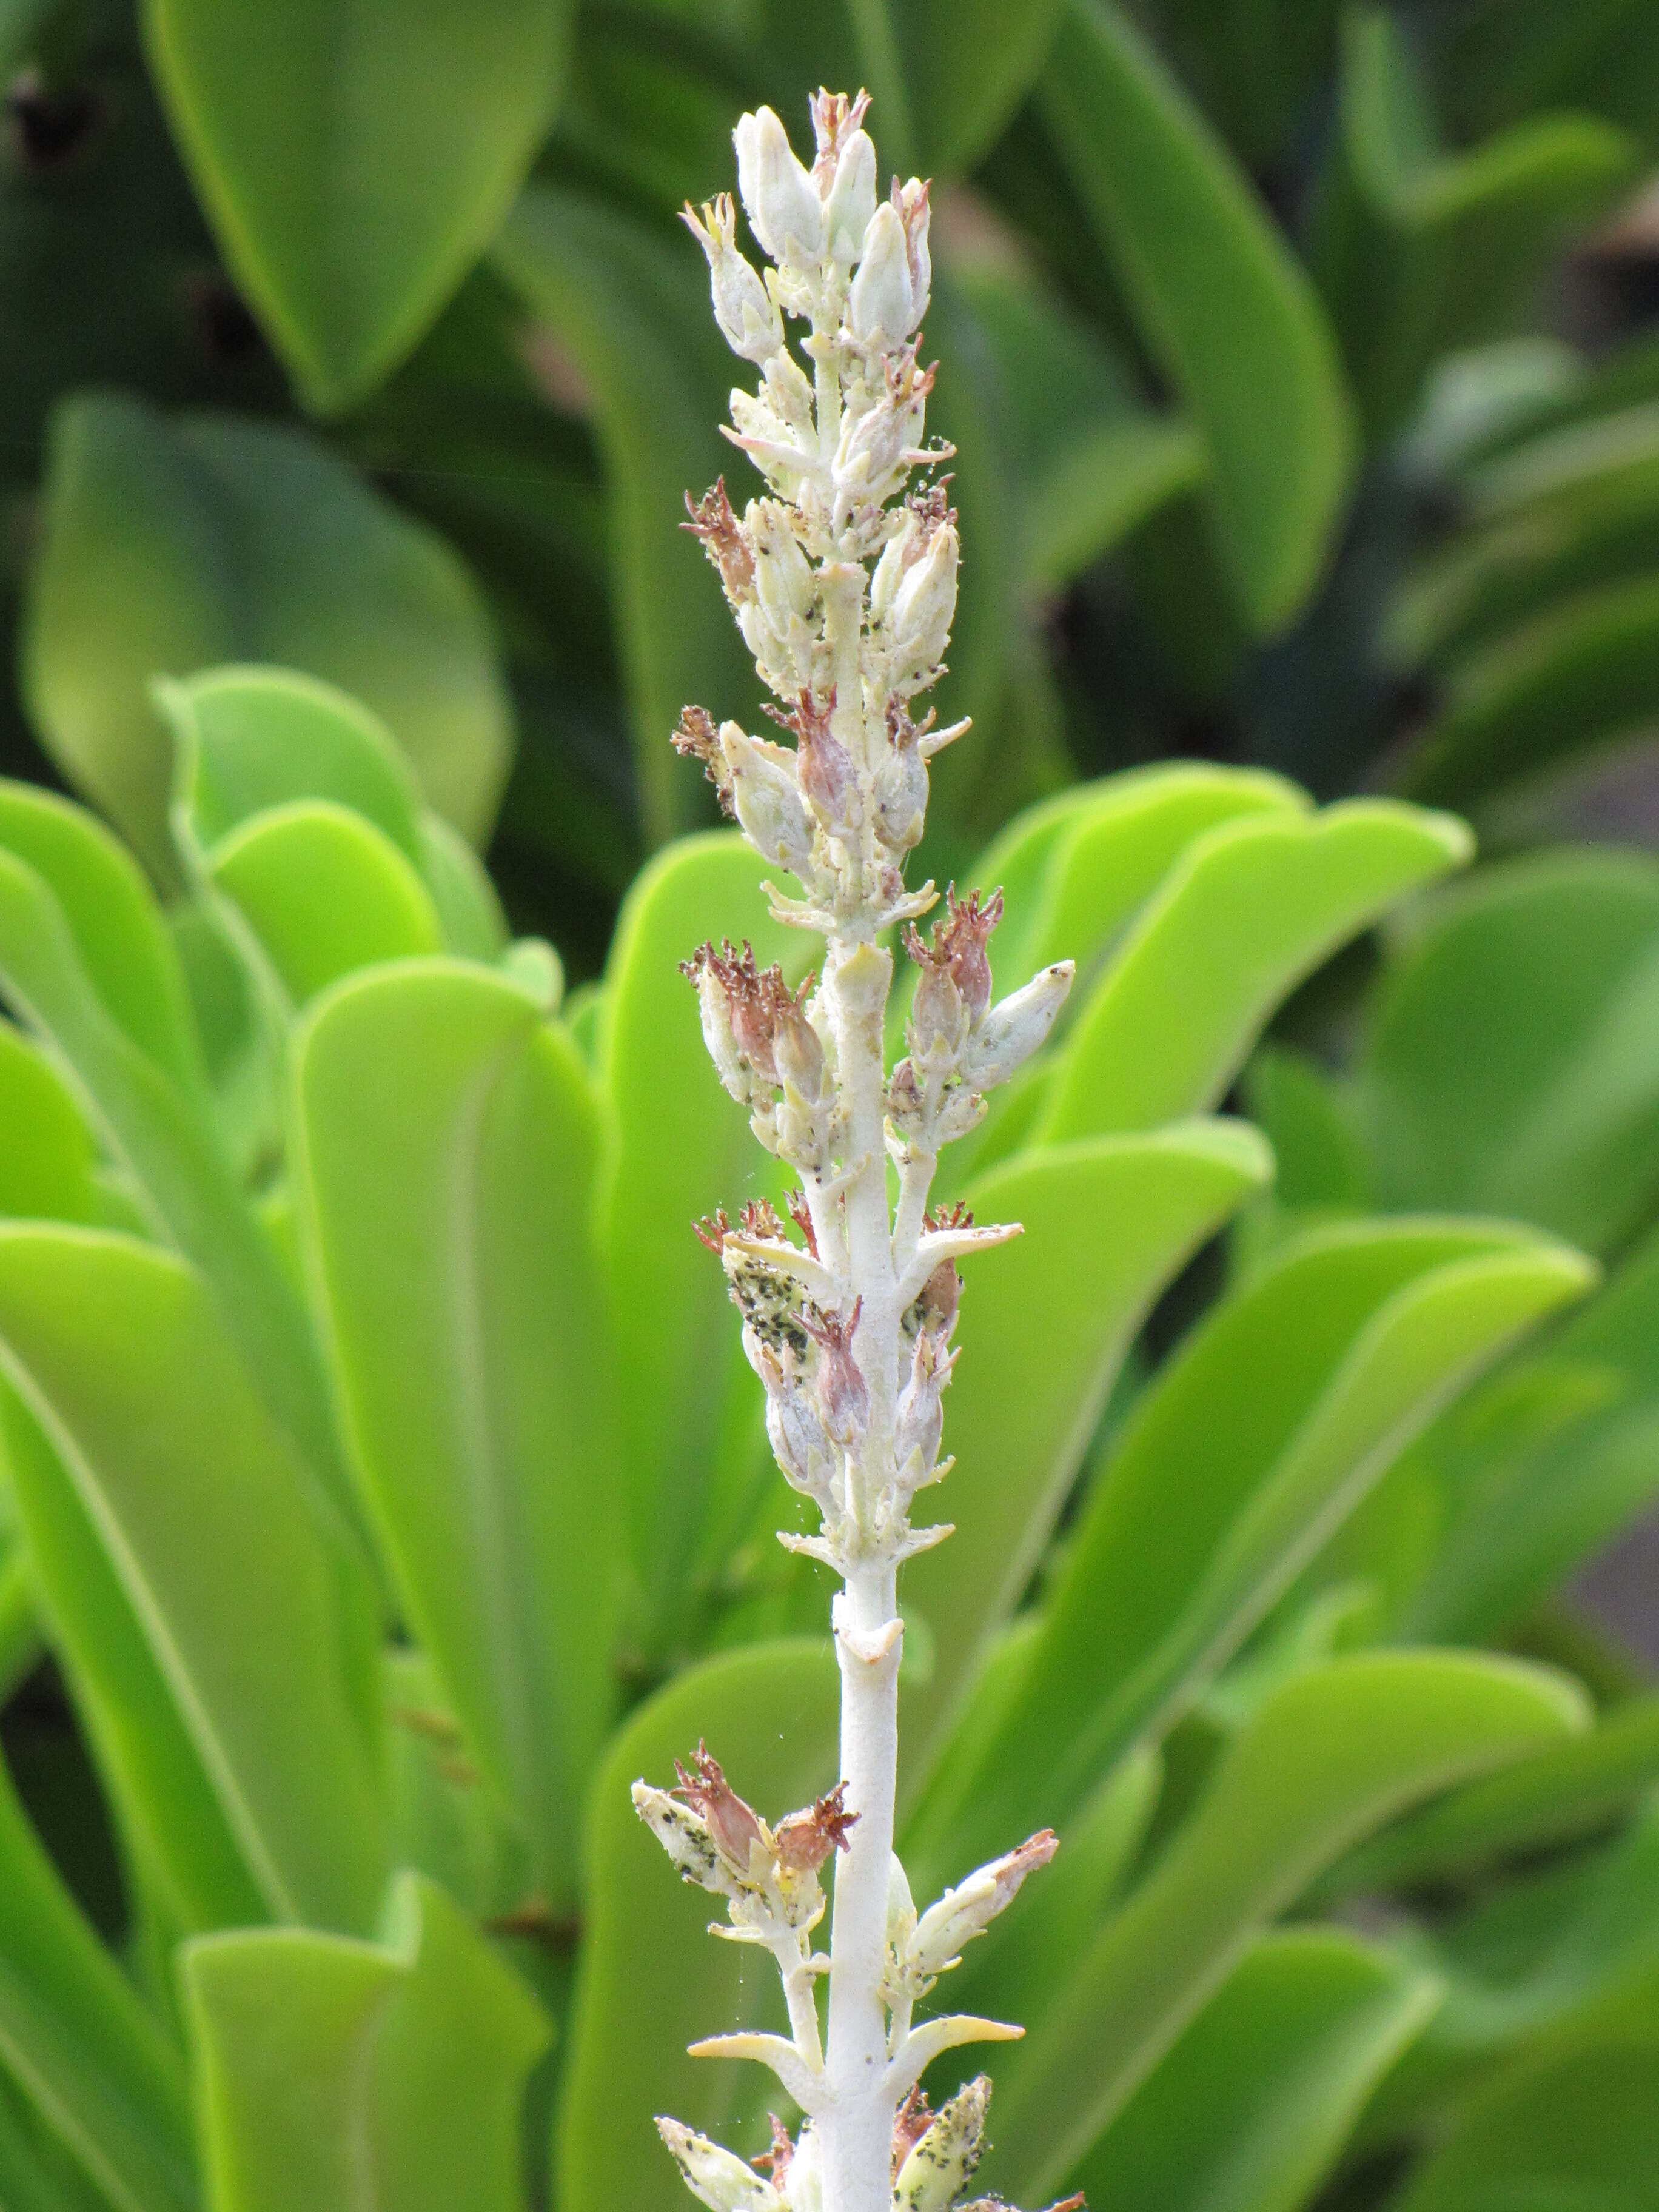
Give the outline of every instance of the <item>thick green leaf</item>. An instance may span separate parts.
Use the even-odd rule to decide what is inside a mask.
[[[1479,1224],[1404,1222],[1333,1226],[1291,1245],[1206,1320],[1140,1401],[1090,1498],[1019,1687],[973,1771],[960,1771],[928,1805],[931,1862],[951,1874],[987,1856],[993,1831],[1062,1820],[1085,1790],[1146,1731],[1167,1725],[1440,1403],[1527,1328],[1584,1288],[1588,1269],[1577,1255],[1518,1231]]]
[[[1377,1888],[1460,1875],[1507,1856],[1536,1852],[1595,1832],[1621,1814],[1659,1778],[1659,1695],[1644,1695],[1601,1716],[1593,1729],[1482,1782],[1472,1784],[1409,1816],[1352,1853],[1332,1872],[1330,1889]]]
[[[198,1107],[117,1024],[84,967],[65,911],[35,869],[0,850],[0,991],[39,1036],[74,1091],[111,1155],[131,1176],[146,1227],[163,1236],[201,1268],[268,1404],[344,1510],[349,1510],[317,1350],[298,1300],[277,1255],[245,1203],[235,1175]]]
[[[265,667],[228,667],[156,686],[157,698],[174,735],[177,763],[175,802],[179,830],[205,854],[254,816],[297,799],[326,800],[362,816],[417,867],[422,861],[418,792],[410,766],[385,724],[372,711],[334,686],[293,671]]]
[[[1335,1929],[1309,1928],[1270,1934],[1254,1943],[1072,2174],[1067,2185],[1085,2191],[1092,2212],[1295,2212],[1334,2162],[1371,2087],[1425,2026],[1440,1999],[1437,1981]]]
[[[684,2189],[655,2131],[653,2115],[665,2112],[757,2154],[767,2140],[754,2115],[769,2080],[751,2065],[690,2058],[689,2041],[741,2026],[783,2027],[783,2001],[769,1962],[758,1972],[744,1948],[708,1938],[709,1900],[681,1883],[631,1807],[629,1787],[640,1776],[661,1784],[701,1737],[721,1761],[737,1789],[770,1818],[804,1803],[835,1774],[838,1680],[829,1644],[800,1640],[720,1655],[690,1669],[641,1710],[619,1738],[598,1776],[586,1838],[588,1898],[586,1938],[557,2138],[556,2186],[562,2212],[678,2212]],[[747,2143],[732,2123],[745,2117]]]
[[[443,950],[442,932],[434,904],[415,869],[380,832],[343,807],[313,799],[271,810],[224,838],[210,856],[210,871],[216,887],[234,903],[258,941],[293,1005],[301,1006],[339,977],[377,963],[439,953]]]
[[[1069,1046],[1037,1131],[1048,1142],[1141,1127],[1211,1106],[1224,1094],[1267,1017],[1299,980],[1401,897],[1468,858],[1471,841],[1461,823],[1382,801],[1352,800],[1311,816],[1279,814],[1221,823],[1187,848],[1076,1017]]]
[[[1632,177],[1638,150],[1626,134],[1583,113],[1536,117],[1464,153],[1439,151],[1427,96],[1404,32],[1383,8],[1355,9],[1344,26],[1340,121],[1334,174],[1327,178],[1314,261],[1372,430],[1390,428],[1412,400],[1425,368],[1434,357],[1503,332],[1564,234],[1598,213]]]
[[[261,1921],[270,1909],[234,1833],[186,1719],[92,1510],[40,1425],[9,1384],[0,1395],[0,1430],[5,1467],[27,1544],[31,1574],[56,1655],[70,1681],[130,1857],[173,1924],[185,1932]]]
[[[392,1893],[380,1942],[370,1943],[293,1929],[232,1933],[196,1940],[183,1954],[183,1980],[198,2065],[198,2130],[216,2212],[358,2212],[380,2204],[400,2212],[518,2211],[524,2201],[521,2103],[527,2075],[549,2040],[550,2025],[533,1997],[439,1887],[416,1875],[402,1875]]]
[[[161,909],[127,851],[86,811],[52,793],[25,784],[0,781],[0,848],[34,870],[60,906],[78,959],[106,1015],[187,1094],[199,1089],[204,1072],[185,978]]]
[[[501,223],[548,127],[562,76],[569,9],[560,0],[501,0],[484,9],[444,0],[295,0],[283,6],[226,12],[206,0],[146,0],[149,57],[177,137],[229,265],[311,405],[334,411],[365,397],[413,347]]]
[[[176,2055],[75,1904],[24,1814],[5,1769],[0,1765],[0,2064],[116,2212],[191,2212],[196,2203],[185,2079]]]
[[[510,710],[484,611],[471,580],[445,542],[382,498],[330,452],[302,434],[226,416],[167,416],[130,398],[86,395],[64,402],[53,421],[42,536],[28,581],[22,660],[24,702],[38,734],[62,771],[108,814],[162,882],[177,874],[166,822],[172,750],[147,694],[151,679],[236,661],[280,662],[340,685],[381,716],[405,748],[429,803],[475,840],[491,825],[512,751]]]
[[[1141,1138],[1096,1140],[1017,1158],[969,1187],[969,1200],[979,1221],[1019,1221],[1025,1233],[1009,1248],[988,1255],[970,1268],[958,1331],[963,1355],[946,1402],[945,1443],[957,1463],[939,1494],[939,1516],[955,1523],[956,1534],[905,1569],[903,1609],[926,1623],[933,1656],[930,1677],[910,1693],[905,1720],[906,1753],[916,1779],[991,1638],[1015,1606],[1051,1534],[1124,1353],[1155,1296],[1198,1245],[1267,1179],[1270,1157],[1246,1124],[1186,1123]]]
[[[0,1336],[9,1375],[58,1452],[106,1551],[261,1893],[276,1915],[352,1930],[372,1920],[385,1871],[378,1753],[372,1738],[370,1642],[375,1630],[356,1559],[327,1526],[303,1470],[271,1422],[200,1277],[178,1259],[125,1238],[77,1230],[0,1225]]]
[[[1453,2134],[1431,2154],[1397,2202],[1402,2212],[1653,2212],[1659,2204],[1659,2035],[1630,2030],[1578,2039],[1565,2051],[1549,2047],[1508,2073],[1475,2101]]]
[[[998,2140],[984,2172],[992,2185],[1034,2194],[1064,2177],[1231,1969],[1255,1927],[1287,1904],[1318,1870],[1370,1826],[1447,1783],[1499,1765],[1583,1723],[1583,1698],[1562,1679],[1510,1661],[1462,1654],[1420,1651],[1356,1655],[1297,1675],[1270,1698],[1225,1756],[1200,1807],[1153,1872],[1089,1950],[1037,2032],[1005,2057]]]
[[[1329,328],[1303,270],[1228,155],[1126,16],[1102,0],[1072,0],[1038,91],[1042,113],[1130,304],[1145,343],[1179,392],[1210,451],[1214,529],[1232,590],[1252,629],[1270,634],[1292,619],[1319,579],[1350,477],[1353,444],[1350,404]]]
[[[1486,870],[1468,888],[1449,896],[1383,980],[1359,1069],[1358,1101],[1384,1205],[1448,1206],[1519,1214],[1598,1250],[1617,1245],[1646,1214],[1659,1176],[1659,870],[1644,855],[1592,850],[1540,854]]]
[[[48,1059],[9,1024],[0,1024],[0,1125],[7,1132],[3,1152],[0,1152],[0,1215],[88,1222],[95,1218],[97,1201],[94,1183],[94,1156],[91,1138],[73,1096]]]
[[[295,1186],[311,1268],[330,1327],[346,1432],[408,1616],[439,1666],[469,1745],[500,1799],[525,1830],[538,1880],[560,1910],[574,1898],[580,1807],[612,1711],[622,1557],[613,1352],[592,1224],[599,1131],[590,1079],[572,1043],[532,995],[501,976],[448,961],[404,965],[346,983],[320,1003],[296,1045]]]
[[[664,854],[636,879],[612,942],[600,1052],[601,1085],[612,1122],[600,1212],[617,1322],[629,1550],[647,1607],[642,1633],[652,1639],[676,1636],[709,1504],[718,1444],[736,1426],[747,1432],[758,1387],[746,1368],[722,1270],[691,1233],[691,1223],[723,1204],[729,1211],[771,1187],[765,1160],[741,1109],[723,1092],[702,1042],[696,995],[677,969],[705,938],[752,941],[761,963],[782,959],[797,973],[805,960],[805,940],[774,922],[758,886],[763,867],[733,834],[684,840]]]
[[[742,714],[757,697],[754,676],[719,588],[695,540],[679,528],[687,490],[697,495],[724,470],[744,467],[719,434],[735,367],[710,319],[705,270],[696,252],[670,253],[655,236],[619,212],[539,185],[526,193],[491,252],[494,264],[574,362],[591,397],[609,477],[612,594],[635,740],[635,772],[647,836],[655,843],[708,815],[695,766],[675,759],[667,740],[684,704],[696,701],[720,714]]]

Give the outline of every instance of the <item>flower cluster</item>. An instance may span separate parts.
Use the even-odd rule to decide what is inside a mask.
[[[772,700],[773,736],[687,706],[673,736],[755,850],[797,888],[768,887],[777,918],[824,939],[821,972],[793,984],[743,945],[705,943],[686,963],[714,1069],[763,1144],[799,1179],[783,1218],[764,1201],[697,1224],[725,1268],[779,1468],[819,1522],[780,1540],[831,1568],[844,1584],[831,1609],[842,1684],[843,1778],[828,1796],[770,1827],[702,1748],[672,1791],[636,1783],[634,1802],[682,1875],[726,1903],[716,1935],[767,1948],[782,1978],[791,2033],[714,2036],[693,2050],[767,2063],[805,2116],[798,2135],[775,2122],[773,2150],[750,2165],[672,2119],[659,2125],[694,2195],[717,2212],[942,2212],[962,2198],[982,2149],[989,2084],[981,2077],[934,2114],[918,2091],[923,2069],[945,2049],[1020,2033],[993,2021],[944,2014],[913,2026],[912,2009],[1056,1847],[1046,1831],[917,1911],[893,1845],[901,1565],[951,1534],[949,1525],[911,1526],[915,1499],[950,1470],[940,1452],[964,1257],[1018,1233],[929,1203],[939,1150],[981,1119],[987,1095],[1044,1043],[1071,983],[1070,963],[1051,967],[997,1003],[989,946],[1003,900],[951,888],[927,937],[916,926],[940,902],[932,883],[907,889],[904,864],[924,835],[931,762],[967,725],[939,729],[915,703],[943,672],[957,599],[958,526],[925,415],[935,374],[919,352],[932,282],[927,186],[914,179],[880,195],[865,99],[820,93],[811,104],[817,158],[804,166],[770,109],[744,118],[735,134],[740,197],[765,272],[742,252],[729,197],[685,215],[708,259],[716,322],[736,354],[760,371],[758,391],[732,392],[731,437],[763,482],[739,514],[722,480],[687,508]],[[915,972],[903,1056],[889,1076],[884,1050],[896,930]],[[836,1865],[830,1954],[811,1946],[826,1909],[820,1875]],[[827,2033],[816,1992],[829,1982]]]

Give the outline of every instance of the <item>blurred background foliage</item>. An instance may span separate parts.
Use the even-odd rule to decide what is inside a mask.
[[[4,707],[4,763],[90,795],[167,878],[167,738],[143,679],[236,658],[280,660],[341,683],[383,712],[415,757],[433,803],[489,850],[516,923],[556,937],[577,976],[598,969],[622,890],[649,849],[706,816],[706,793],[661,741],[684,702],[752,707],[754,681],[678,513],[732,458],[715,433],[731,373],[677,208],[731,182],[730,118],[764,98],[796,124],[817,82],[867,84],[887,158],[934,176],[940,267],[929,340],[951,365],[938,395],[970,559],[949,699],[976,719],[973,754],[940,789],[931,862],[945,873],[1018,806],[1077,777],[1171,754],[1256,763],[1291,773],[1322,798],[1378,785],[1471,810],[1490,845],[1646,823],[1659,646],[1659,210],[1641,191],[1659,147],[1659,13],[1644,0],[1474,0],[1386,8],[1323,0],[917,1],[654,0],[568,8],[550,0],[319,0],[257,9],[159,0],[3,0],[0,55],[12,90],[0,213],[6,600],[21,681]]]

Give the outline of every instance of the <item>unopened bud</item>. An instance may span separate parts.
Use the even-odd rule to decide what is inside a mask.
[[[820,1349],[814,1382],[826,1429],[832,1438],[845,1448],[861,1440],[868,1419],[868,1391],[851,1346],[861,1311],[861,1300],[855,1304],[849,1319],[830,1314],[819,1321],[807,1320],[804,1325]]]
[[[922,1487],[937,1462],[943,1430],[942,1393],[950,1382],[954,1358],[944,1351],[944,1334],[924,1329],[916,1342],[910,1376],[897,1406],[895,1434],[895,1459],[902,1478],[911,1489]],[[908,1474],[914,1455],[916,1463],[912,1480]]]
[[[740,1051],[732,1019],[732,997],[712,944],[702,947],[691,961],[684,963],[683,971],[696,982],[703,1040],[724,1089],[739,1103],[749,1104],[752,1095],[752,1078]]]
[[[659,2117],[656,2124],[664,2142],[674,2158],[692,2195],[714,2212],[782,2212],[786,2199],[774,2185],[738,2157],[674,2119]]]
[[[796,158],[781,120],[769,106],[741,118],[734,132],[740,193],[754,233],[769,256],[781,264],[796,252],[811,261],[818,255],[823,231],[823,205],[811,176]]]
[[[927,1977],[937,1976],[955,1964],[966,1943],[981,1933],[1013,1899],[1029,1873],[1050,1861],[1059,1845],[1053,1831],[1042,1830],[1006,1856],[975,1871],[957,1887],[946,1890],[939,1900],[921,1916],[908,1949],[905,1964],[914,1973]]]
[[[745,517],[745,526],[755,550],[756,587],[761,604],[777,627],[785,628],[791,617],[802,621],[812,615],[817,595],[814,574],[797,539],[787,510],[775,501],[753,501]]]
[[[800,790],[828,834],[844,838],[856,831],[863,819],[863,805],[855,764],[848,750],[836,735],[830,725],[830,710],[819,708],[808,692],[804,692],[791,725],[798,737],[798,770]]]
[[[892,645],[894,680],[896,686],[927,680],[941,660],[947,646],[956,605],[959,546],[955,523],[948,520],[933,531],[924,554],[907,569],[894,595],[887,625]]]
[[[905,235],[910,288],[910,319],[903,335],[908,336],[921,325],[930,299],[931,278],[929,186],[927,182],[912,178],[895,195]]]
[[[886,622],[899,584],[908,567],[912,565],[918,551],[919,527],[914,514],[908,507],[901,511],[900,525],[885,545],[872,575],[870,592],[869,611],[872,625]]]
[[[860,1816],[845,1810],[846,1782],[842,1781],[809,1808],[787,1816],[776,1826],[775,1839],[779,1863],[787,1871],[796,1875],[817,1872],[834,1851],[848,1850],[848,1835]]]
[[[640,1779],[632,1785],[631,1796],[637,1814],[659,1840],[683,1879],[711,1893],[729,1897],[738,1893],[730,1869],[724,1863],[706,1822],[696,1813],[664,1791]]]
[[[690,1770],[676,1760],[678,1786],[670,1796],[684,1803],[705,1824],[721,1857],[735,1875],[744,1881],[750,1877],[752,1850],[757,1844],[768,1857],[771,1856],[770,1843],[757,1814],[731,1786],[719,1764],[700,1743]]]
[[[823,230],[827,250],[836,261],[849,266],[858,256],[875,210],[877,196],[877,166],[874,145],[866,133],[861,128],[850,132],[842,142],[830,187],[824,202]]]
[[[799,997],[780,1012],[774,1038],[774,1059],[780,1078],[809,1105],[828,1104],[830,1093],[826,1083],[826,1064],[822,1043]]]
[[[756,363],[764,363],[783,346],[781,316],[762,280],[735,246],[735,212],[729,195],[722,194],[703,206],[701,222],[688,202],[682,216],[702,248],[709,265],[711,293],[716,324],[734,353]]]
[[[929,793],[927,769],[913,734],[909,742],[895,744],[879,763],[872,781],[877,831],[884,844],[894,853],[906,853],[920,842],[924,830]]]
[[[991,1010],[974,1041],[964,1066],[965,1079],[978,1090],[984,1091],[1005,1080],[1044,1044],[1070,988],[1074,975],[1074,963],[1068,961],[1052,965]]]
[[[743,830],[763,857],[805,879],[811,868],[812,832],[791,764],[781,748],[765,745],[750,738],[737,723],[727,721],[720,728],[720,747],[728,774],[731,805]]]
[[[769,1370],[762,1372],[767,1392],[766,1422],[768,1435],[777,1464],[792,1488],[827,1505],[830,1502],[834,1462],[830,1443],[812,1400],[795,1374],[773,1363],[777,1380]]]
[[[982,2152],[990,2083],[982,2075],[969,2083],[943,2108],[907,2156],[893,2187],[892,2212],[948,2212],[976,2169]]]
[[[858,270],[850,290],[848,313],[854,336],[869,343],[885,337],[895,343],[904,339],[913,325],[908,251],[902,218],[890,203],[883,203],[873,213],[864,235]]]

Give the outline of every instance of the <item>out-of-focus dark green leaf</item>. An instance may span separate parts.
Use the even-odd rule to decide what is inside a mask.
[[[1548,2045],[1510,2069],[1476,2100],[1396,2201],[1402,2212],[1565,2212],[1581,2207],[1598,2212],[1652,2212],[1659,2203],[1659,2037],[1633,2027],[1576,2037],[1565,2051]]]
[[[737,368],[711,322],[705,268],[689,239],[682,253],[624,215],[565,190],[538,185],[526,191],[492,250],[492,261],[577,371],[605,455],[610,486],[612,591],[635,733],[635,769],[647,834],[655,843],[708,813],[695,764],[677,761],[667,742],[683,705],[696,702],[721,716],[750,709],[757,683],[715,579],[694,538],[681,530],[686,492],[697,495],[724,471],[731,472],[736,505],[744,505],[747,465],[718,434]]]
[[[238,660],[284,663],[338,684],[380,714],[406,750],[430,804],[474,839],[491,825],[512,752],[510,712],[484,611],[467,572],[434,533],[394,509],[325,448],[301,433],[230,416],[167,416],[131,398],[85,395],[64,403],[53,422],[43,535],[29,577],[22,655],[25,702],[43,743],[66,775],[110,816],[164,884],[177,879],[166,823],[172,748],[146,693],[151,679]]]
[[[379,1941],[368,1943],[296,1929],[228,1933],[195,1940],[183,1954],[182,1974],[198,2068],[199,2136],[215,2212],[358,2212],[371,2203],[408,2212],[449,2212],[463,2203],[482,2212],[518,2212],[524,2203],[522,2101],[526,2076],[550,2039],[550,2024],[530,1992],[441,1889],[418,1875],[402,1875],[392,1892]]]
[[[1385,9],[1354,9],[1345,22],[1340,131],[1318,221],[1314,263],[1373,434],[1392,428],[1414,396],[1424,371],[1436,356],[1501,334],[1562,235],[1596,215],[1633,176],[1638,150],[1626,134],[1589,115],[1539,117],[1463,154],[1441,153],[1428,97],[1404,33]]]
[[[1536,775],[1620,738],[1646,730],[1659,712],[1659,578],[1646,574],[1576,592],[1460,662],[1440,710],[1408,758],[1401,781],[1413,796],[1438,804],[1470,805],[1497,787]]]
[[[1305,275],[1224,149],[1127,19],[1104,0],[1072,0],[1039,92],[1043,113],[1130,302],[1146,345],[1179,391],[1209,450],[1213,522],[1224,564],[1239,606],[1252,629],[1271,634],[1292,619],[1316,585],[1347,487],[1353,450],[1350,404],[1331,333]]]
[[[202,0],[145,0],[149,58],[180,145],[228,262],[311,405],[333,411],[366,395],[412,348],[500,226],[548,127],[562,72],[569,9],[566,0],[496,0],[485,9],[439,0],[327,0],[228,12]]]
[[[1196,1814],[1121,1912],[1107,1924],[1024,2044],[1004,2054],[999,2135],[983,2172],[992,2185],[1033,2195],[1062,2179],[1232,1967],[1252,1932],[1346,1844],[1397,1810],[1457,1778],[1492,1769],[1584,1723],[1583,1697],[1562,1677],[1487,1656],[1422,1651],[1355,1655],[1297,1675],[1271,1697],[1225,1756]]]

